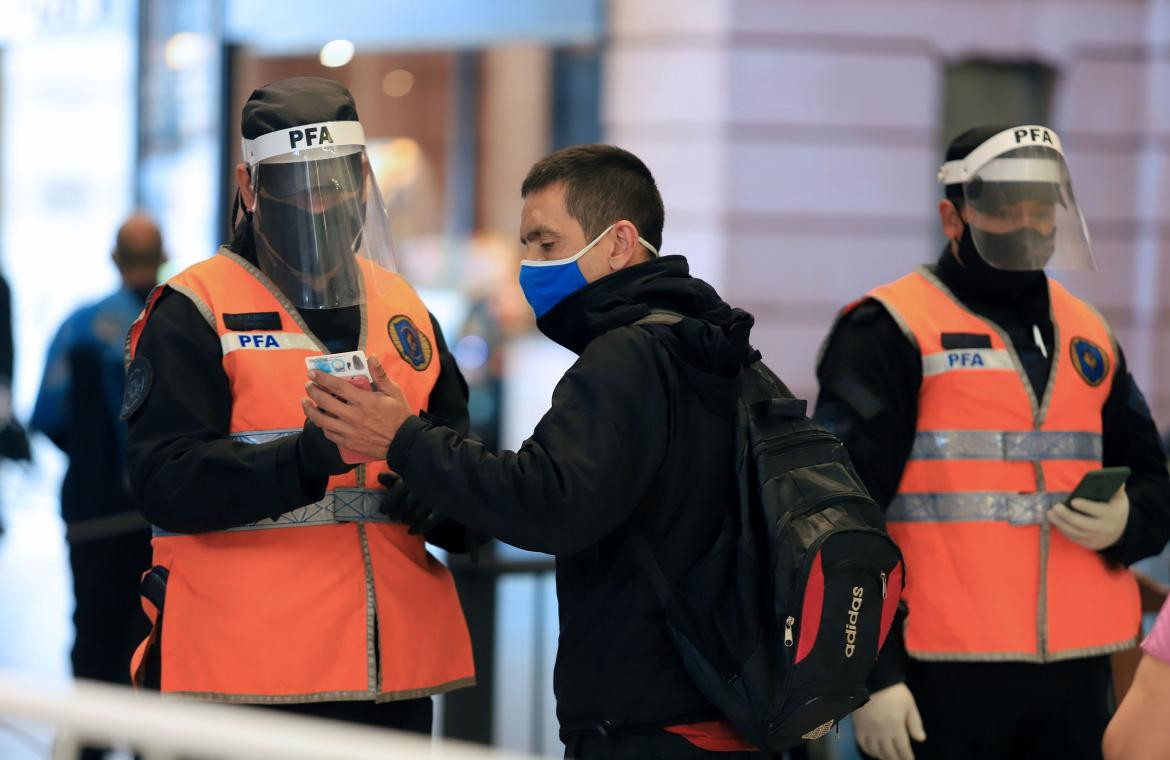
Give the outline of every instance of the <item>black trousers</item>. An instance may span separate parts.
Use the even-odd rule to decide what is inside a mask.
[[[1110,661],[1107,656],[1044,664],[1004,663],[928,663],[911,660],[907,672],[907,685],[913,694],[922,717],[928,741],[912,745],[916,760],[959,760],[996,758],[1006,760],[1100,760],[1103,733],[1114,709]]]
[[[270,705],[265,706],[284,712],[362,724],[373,727],[392,729],[422,734],[430,736],[433,722],[433,703],[430,697],[382,703],[370,701],[344,701]]]
[[[73,581],[75,604],[73,619],[76,633],[71,655],[74,677],[128,685],[130,660],[134,650],[149,631],[149,622],[141,608],[139,597],[140,576],[150,567],[151,553],[149,528],[130,533],[68,545]],[[81,757],[88,760],[100,757],[102,752],[94,748],[86,748]]]

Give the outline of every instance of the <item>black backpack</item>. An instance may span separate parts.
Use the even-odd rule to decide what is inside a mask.
[[[767,751],[778,751],[826,734],[839,720],[869,700],[865,682],[893,620],[904,587],[901,552],[885,532],[882,512],[863,487],[841,442],[806,416],[806,403],[799,399],[758,359],[741,370],[736,424],[738,509],[729,509],[713,547],[673,585],[666,580],[641,529],[631,530],[632,544],[662,603],[672,638],[689,674],[705,697],[726,716],[743,738]],[[634,324],[669,324],[681,318],[665,312],[655,312]]]

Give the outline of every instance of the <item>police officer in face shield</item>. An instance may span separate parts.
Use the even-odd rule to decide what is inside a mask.
[[[411,403],[467,431],[467,388],[432,317],[409,285],[395,273],[388,219],[365,153],[365,138],[351,94],[336,82],[295,77],[253,91],[242,112],[243,150],[232,243],[155,289],[129,335],[127,389],[121,413],[129,421],[127,455],[132,488],[153,528],[153,567],[142,583],[143,605],[155,625],[131,665],[136,681],[179,697],[274,706],[297,712],[430,733],[431,695],[470,685],[475,681],[468,634],[450,574],[424,550],[424,540],[379,514],[385,461],[348,462],[301,408],[307,357],[358,349],[406,389]],[[466,549],[465,531],[448,522],[426,536],[450,550]]]
[[[886,760],[913,758],[1098,758],[1110,709],[1110,653],[1132,647],[1141,621],[1137,587],[1126,566],[1160,552],[1170,535],[1170,482],[1157,429],[1109,326],[1095,309],[1046,276],[1044,268],[1092,268],[1090,238],[1076,202],[1059,137],[1045,126],[974,128],[952,140],[938,176],[946,191],[937,208],[948,243],[937,262],[874,290],[844,310],[828,338],[817,372],[821,387],[815,416],[843,439],[864,482],[886,513],[890,533],[904,552],[907,569],[905,604],[869,680],[872,701],[853,715],[862,752]],[[1069,494],[1090,469],[1125,465],[1132,470],[1128,481],[1109,501],[1069,500]]]

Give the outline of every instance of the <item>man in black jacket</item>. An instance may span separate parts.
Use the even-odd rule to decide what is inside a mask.
[[[901,620],[897,620],[868,682],[873,700],[853,715],[861,748],[882,760],[972,757],[1099,758],[1101,738],[1109,713],[1110,664],[1108,656],[1054,656],[1049,653],[953,657],[931,653],[933,657],[908,657]],[[924,396],[924,354],[880,298],[868,298],[846,311],[831,333],[817,371],[821,387],[815,417],[844,441],[861,478],[877,502],[887,509],[897,496],[919,433],[920,412],[928,402],[937,410],[939,392]],[[1031,172],[1035,181],[1057,160],[1046,146],[1039,155],[1013,156],[975,168],[989,178],[983,183],[947,181],[939,212],[950,243],[923,276],[939,283],[962,307],[993,326],[1010,346],[1036,400],[1049,399],[1050,376],[1081,360],[1064,347],[1074,336],[1057,337],[1048,278],[1041,269],[1008,266],[1008,256],[996,257],[993,237],[972,223],[972,202],[986,210],[998,184],[1004,201],[1025,199],[1053,187],[1042,182],[1008,182],[1012,172]],[[1170,536],[1170,481],[1158,432],[1119,346],[1113,379],[1100,413],[1100,461],[1103,466],[1128,465],[1128,518],[1119,537],[1100,540],[1099,555],[1116,568],[1159,553]],[[982,126],[957,136],[947,149],[946,160],[955,166],[1009,129]],[[1048,517],[1047,535],[1061,534],[1089,549],[1098,549],[1087,534],[1074,535],[1059,504]],[[931,584],[937,579],[917,571],[907,557],[907,584]],[[1047,201],[1060,214],[1076,208],[1067,191]],[[909,608],[909,619],[929,620],[941,610]],[[1002,589],[1004,595],[1027,593],[1027,582],[1021,579],[1018,587]],[[982,336],[953,333],[952,341],[969,343]],[[1116,515],[1118,505],[1110,502],[1101,512]],[[951,404],[973,403],[954,394]]]
[[[523,185],[521,284],[545,335],[580,356],[553,392],[552,406],[518,452],[491,452],[430,415],[414,416],[393,387],[374,377],[386,396],[344,387],[317,376],[305,412],[342,446],[385,458],[410,492],[392,494],[391,512],[418,526],[431,511],[523,548],[556,555],[561,629],[555,681],[562,740],[573,758],[690,758],[721,750],[728,757],[753,755],[693,685],[673,647],[660,606],[629,544],[631,530],[643,530],[669,580],[677,579],[702,555],[718,532],[724,511],[734,504],[732,417],[736,395],[734,377],[754,353],[747,342],[753,317],[724,303],[709,285],[692,277],[682,256],[657,257],[663,223],[663,205],[650,171],[634,155],[611,146],[576,146],[553,154],[534,165]],[[632,325],[653,310],[667,310],[684,316],[676,325],[648,327]],[[347,399],[342,404],[322,388]]]

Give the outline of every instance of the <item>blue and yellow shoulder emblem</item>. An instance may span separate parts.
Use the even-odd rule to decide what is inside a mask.
[[[414,369],[421,372],[427,369],[431,362],[433,354],[431,342],[426,335],[422,334],[408,317],[404,315],[397,315],[390,319],[387,326],[388,335],[395,348],[404,360]]]
[[[1091,386],[1097,386],[1101,384],[1108,374],[1110,369],[1110,364],[1108,356],[1103,349],[1088,339],[1077,336],[1070,341],[1070,352],[1073,365],[1085,382]]]

